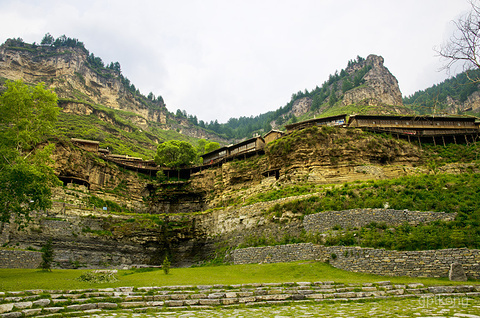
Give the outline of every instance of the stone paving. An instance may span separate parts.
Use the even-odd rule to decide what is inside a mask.
[[[128,287],[76,290],[36,290],[13,292],[0,292],[0,318],[33,317],[77,317],[81,316],[96,317],[240,317],[331,317],[402,316],[406,317],[415,316],[475,317],[480,318],[480,285],[433,286],[427,287],[420,283],[404,285],[392,284],[388,281],[359,284],[340,284],[332,282],[261,283],[257,284],[178,286],[146,287],[136,288]]]

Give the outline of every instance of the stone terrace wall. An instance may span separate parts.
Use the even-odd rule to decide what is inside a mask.
[[[307,232],[325,232],[331,229],[335,226],[340,226],[345,229],[364,226],[372,222],[383,223],[390,225],[400,225],[406,222],[413,225],[440,220],[445,220],[447,221],[455,219],[456,213],[434,212],[424,212],[403,210],[383,209],[353,209],[351,210],[323,212],[304,216],[303,226]]]
[[[429,277],[448,277],[448,272],[451,264],[457,262],[462,265],[468,278],[480,279],[480,250],[474,249],[453,249],[418,251],[397,251],[368,248],[335,246],[329,247],[306,243],[265,247],[238,249],[233,252],[234,264],[288,262],[302,260],[310,260],[329,261],[331,265],[337,268],[349,271],[394,276]]]
[[[350,271],[392,276],[429,277],[447,277],[451,264],[456,262],[461,264],[468,278],[476,279],[480,279],[480,250],[476,249],[458,248],[435,250],[411,251],[400,251],[368,248],[335,246],[336,247],[322,247],[323,256],[324,260],[329,259],[330,264],[337,268]],[[335,254],[336,258],[332,259],[332,254]]]
[[[33,251],[8,250],[0,250],[0,268],[23,268],[34,269],[39,267],[41,263],[42,259],[42,253]]]
[[[298,244],[294,244],[260,247],[253,247],[234,250],[233,255],[234,263],[237,264],[262,263],[266,263],[289,262],[301,260],[310,260],[317,259],[321,251],[320,246],[310,243],[300,243]]]

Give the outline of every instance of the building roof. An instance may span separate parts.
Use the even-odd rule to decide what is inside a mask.
[[[284,134],[286,133],[283,131],[273,129],[271,130],[264,135],[263,137],[265,137],[273,133],[277,133]]]
[[[243,145],[248,144],[252,142],[257,140],[258,139],[262,139],[260,140],[264,141],[262,136],[257,136],[249,139],[247,139],[236,144],[228,146],[229,149],[236,148]]]
[[[216,153],[219,153],[220,152],[228,149],[228,146],[224,146],[219,148],[204,154],[200,155],[201,158],[205,157],[210,156]]]
[[[404,115],[406,116],[400,115],[351,115],[349,119],[349,123],[355,119],[385,119],[416,120],[420,121],[424,120],[449,121],[454,120],[458,121],[475,122],[476,118],[472,116],[446,116],[424,115],[419,116],[411,115]]]
[[[257,136],[252,138],[251,138],[232,145],[225,146],[210,152],[204,154],[199,157],[203,157],[201,158],[207,157],[225,150],[234,149],[238,147],[252,142],[257,140],[258,139],[262,139],[260,140],[264,141],[262,137],[261,136]]]
[[[346,114],[343,114],[339,115],[326,117],[316,118],[300,122],[295,123],[293,124],[285,125],[285,128],[288,130],[295,129],[293,128],[297,127],[310,124],[325,122],[334,120],[339,119],[346,119],[347,115]]]
[[[88,144],[94,144],[98,145],[100,143],[97,141],[88,140],[73,138],[71,138],[72,143],[73,142],[76,142]]]

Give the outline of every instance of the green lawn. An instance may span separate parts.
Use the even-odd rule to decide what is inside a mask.
[[[325,263],[308,261],[290,263],[235,265],[188,268],[172,268],[169,275],[165,275],[162,270],[121,270],[118,275],[119,281],[112,283],[103,283],[99,284],[82,282],[76,279],[87,270],[55,270],[48,272],[32,269],[0,269],[0,291],[13,291],[37,289],[52,290],[59,289],[63,290],[68,289],[102,288],[126,286],[140,287],[145,286],[184,285],[203,285],[222,284],[226,285],[248,283],[261,283],[315,281],[334,281],[338,283],[363,283],[389,280],[393,283],[404,284],[418,282],[428,285],[443,285],[458,284],[449,281],[445,278],[440,279],[426,278],[391,277],[354,273],[336,269]],[[468,284],[476,284],[480,281],[469,281]]]

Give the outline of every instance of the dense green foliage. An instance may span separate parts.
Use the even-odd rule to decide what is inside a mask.
[[[287,210],[299,214],[308,214],[321,212],[359,208],[383,208],[388,205],[392,209],[402,210],[406,209],[414,211],[441,211],[449,213],[458,212],[455,220],[451,222],[437,222],[415,226],[406,225],[398,227],[392,230],[379,230],[370,226],[353,232],[341,233],[328,239],[326,243],[330,245],[351,245],[358,244],[364,246],[406,250],[458,247],[480,248],[480,185],[480,174],[466,172],[458,175],[445,174],[410,176],[396,179],[347,184],[340,187],[333,187],[324,191],[322,195],[296,200],[283,204],[277,204],[267,212],[271,214],[280,215]]]
[[[175,140],[170,140],[159,145],[157,149],[157,153],[155,157],[155,161],[158,165],[162,167],[175,168],[177,169],[183,166],[187,166],[192,165],[195,161],[197,157],[197,152],[191,144],[187,142]]]
[[[473,71],[470,71],[468,74],[464,72],[431,87],[417,92],[403,99],[404,104],[420,114],[441,114],[445,112],[447,108],[451,106],[450,102],[448,98],[461,103],[465,102],[471,94],[479,90],[478,83],[472,82],[470,78],[477,78],[480,74],[480,70]]]
[[[30,87],[19,81],[12,82],[8,81],[4,85],[8,88],[0,97],[0,152],[0,221],[9,222],[12,214],[18,217],[17,221],[22,222],[22,216],[28,219],[30,212],[37,210],[43,210],[51,206],[51,187],[59,182],[50,165],[49,155],[53,149],[53,145],[49,145],[36,149],[34,148],[44,140],[47,135],[53,132],[53,128],[59,111],[56,105],[57,97],[52,91],[46,90],[41,83],[34,87]]]

